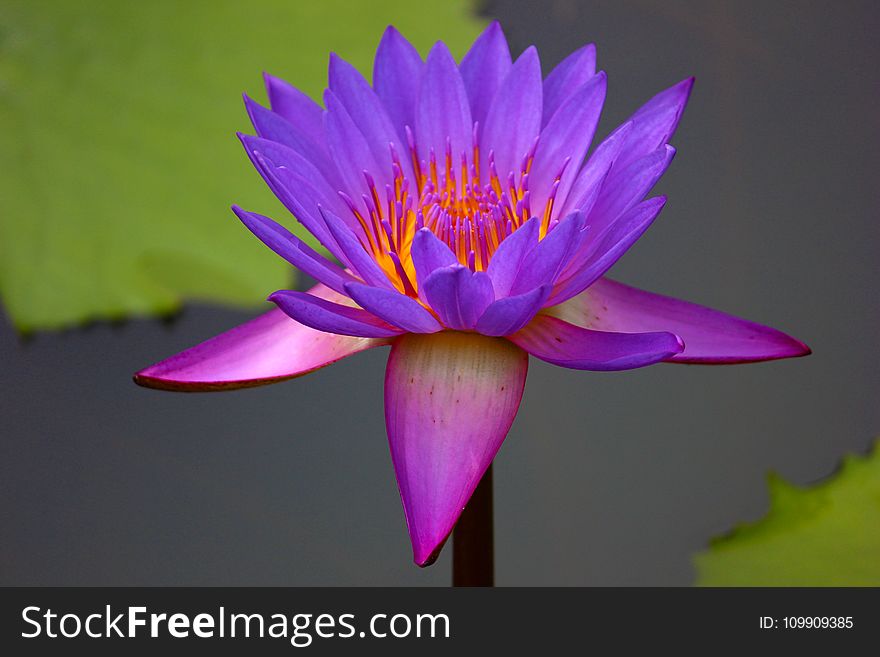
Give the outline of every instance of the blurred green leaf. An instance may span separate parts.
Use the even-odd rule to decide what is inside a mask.
[[[696,555],[697,584],[707,586],[880,586],[880,442],[866,457],[848,456],[837,473],[824,482],[808,487],[796,487],[773,475],[769,482],[771,507],[767,516],[758,522],[737,527],[731,534],[715,540],[707,551]]]
[[[480,29],[467,0],[417,2],[397,0],[294,2],[288,0],[107,2],[100,0],[0,0],[0,295],[15,325],[22,330],[60,327],[93,319],[172,311],[186,298],[254,305],[290,281],[289,269],[238,224],[228,207],[234,202],[297,226],[251,168],[234,133],[249,128],[240,95],[243,90],[262,100],[262,70],[286,78],[318,99],[325,84],[328,52],[336,51],[369,75],[374,49],[386,25],[393,22],[424,52],[436,39],[444,39],[459,57]]]

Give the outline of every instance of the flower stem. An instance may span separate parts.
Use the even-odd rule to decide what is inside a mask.
[[[494,586],[494,548],[493,523],[492,464],[490,464],[460,517],[453,532],[453,587]]]

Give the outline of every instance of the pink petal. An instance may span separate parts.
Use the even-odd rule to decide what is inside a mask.
[[[395,342],[388,361],[385,383],[385,411],[390,447],[413,548],[415,562],[422,567],[433,562],[486,469],[492,461],[513,422],[524,388],[528,364],[527,354],[505,340],[460,332],[442,332],[431,335],[404,335]]]
[[[671,357],[671,362],[714,364],[753,362],[808,355],[811,351],[807,345],[775,329],[748,321],[707,307],[633,288],[603,277],[579,295],[547,311],[568,322],[587,328],[609,331],[637,332],[648,331],[669,331],[682,337],[685,345],[684,351]]]
[[[134,375],[135,382],[146,387],[179,391],[219,391],[268,384],[302,375],[364,350],[390,344],[389,339],[351,337],[322,332],[305,326],[292,319],[277,308],[256,318],[189,349],[144,369]],[[309,293],[334,302],[342,302],[346,298],[319,284]]]

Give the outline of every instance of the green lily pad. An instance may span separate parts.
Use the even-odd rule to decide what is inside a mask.
[[[769,482],[771,505],[768,515],[757,523],[741,525],[728,535],[714,540],[707,551],[696,555],[695,562],[698,573],[697,584],[707,586],[880,586],[880,442],[867,457],[847,456],[838,472],[815,486],[803,487],[793,486],[777,476],[771,476]]]
[[[102,0],[5,0],[0,6],[0,295],[6,310],[19,330],[58,328],[90,320],[172,312],[187,298],[253,306],[290,281],[290,269],[248,234],[228,209],[233,202],[278,218],[296,230],[296,226],[252,169],[234,133],[249,128],[240,92],[263,98],[261,71],[286,78],[318,99],[325,85],[328,52],[333,50],[369,73],[375,48],[387,23],[396,24],[423,52],[441,38],[460,56],[481,28],[467,0],[416,2],[401,0],[294,2],[287,0],[106,2]]]

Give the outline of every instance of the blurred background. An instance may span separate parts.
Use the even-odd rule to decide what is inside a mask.
[[[450,580],[450,549],[429,569],[414,567],[385,437],[381,402],[385,351],[369,351],[293,382],[229,393],[181,395],[137,388],[131,373],[264,311],[260,301],[291,278],[282,262],[239,227],[227,207],[234,202],[288,220],[242,154],[233,131],[247,128],[240,92],[262,101],[261,70],[284,76],[317,97],[325,81],[327,51],[336,50],[369,75],[373,50],[386,23],[394,23],[424,51],[442,37],[459,57],[489,18],[500,19],[515,56],[531,43],[539,47],[545,74],[570,51],[591,40],[598,45],[598,67],[609,72],[609,91],[599,137],[611,130],[654,93],[692,74],[698,82],[674,142],[679,155],[657,188],[670,199],[655,225],[611,272],[617,280],[725,310],[788,331],[813,347],[806,359],[734,367],[662,366],[615,374],[569,371],[533,360],[522,408],[495,464],[497,582],[501,585],[691,585],[695,580],[694,554],[741,522],[757,521],[768,511],[768,471],[801,485],[832,475],[846,453],[865,454],[880,430],[878,149],[880,13],[873,2],[731,2],[622,0],[381,3],[194,2],[180,3],[0,2],[0,287],[5,317],[0,326],[0,585],[446,585]]]

